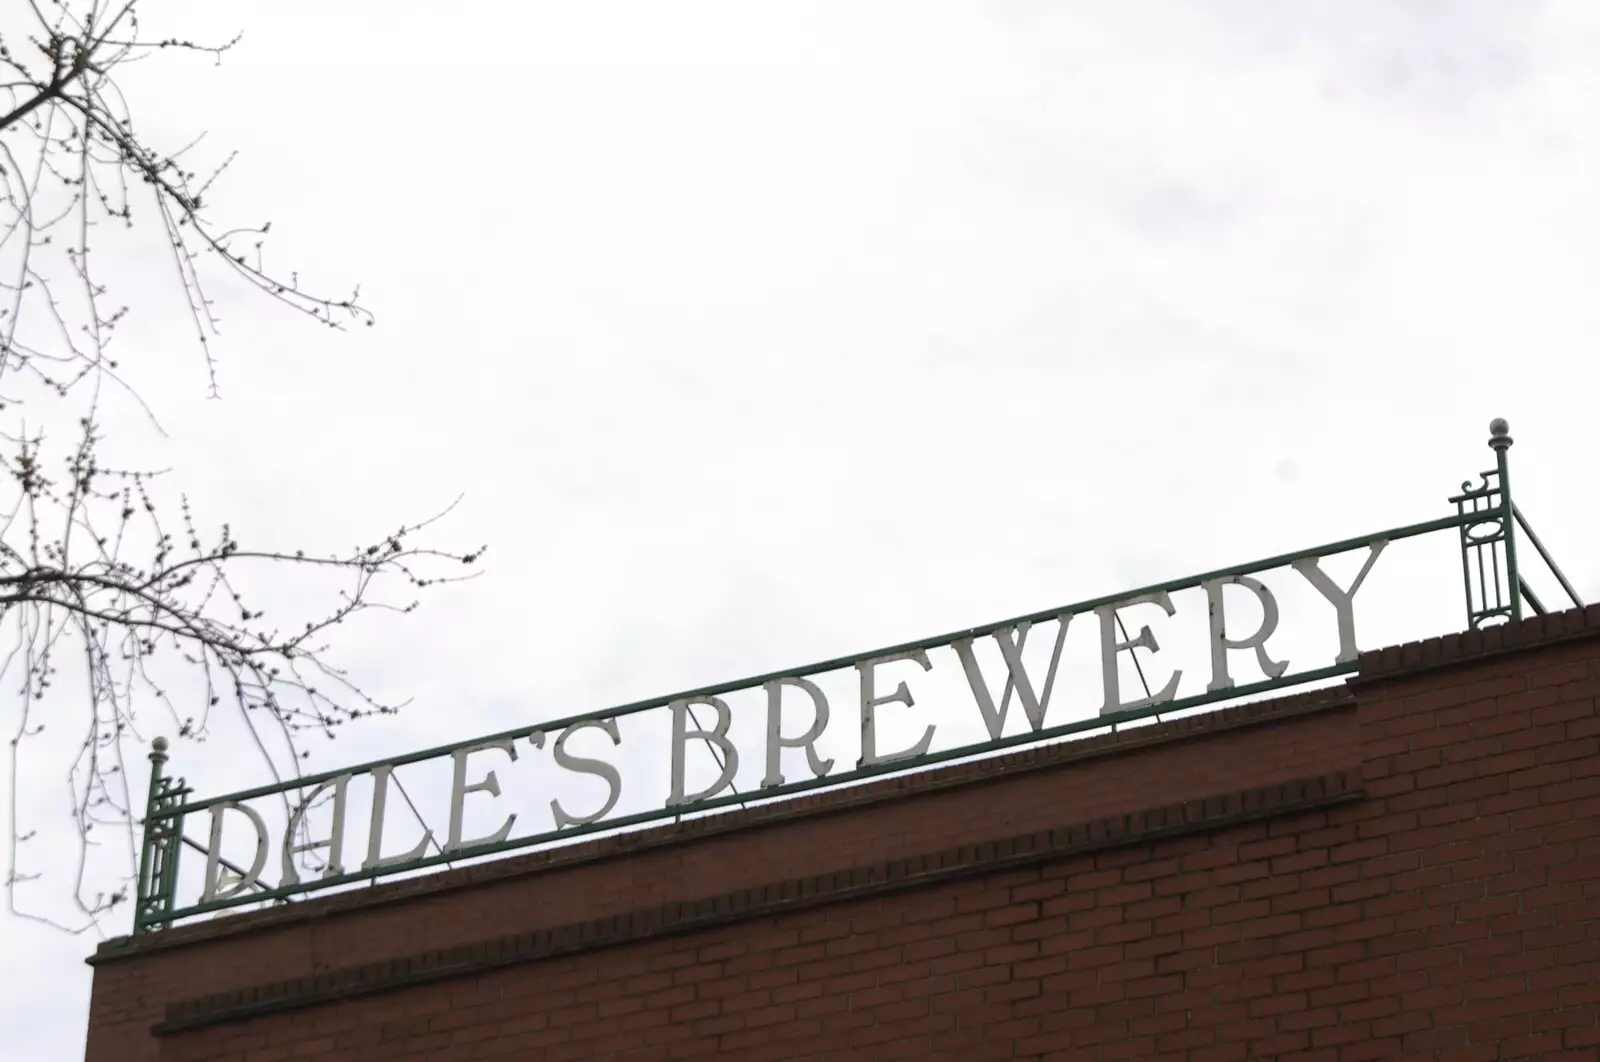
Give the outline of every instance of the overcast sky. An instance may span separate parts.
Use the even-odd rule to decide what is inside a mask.
[[[152,3],[152,34],[246,36],[221,67],[157,59],[126,83],[142,128],[172,146],[208,130],[207,150],[242,152],[214,198],[230,218],[273,220],[271,259],[328,288],[358,281],[379,325],[336,335],[232,292],[223,299],[222,401],[211,403],[174,283],[152,250],[124,357],[170,436],[157,451],[209,520],[229,520],[248,544],[337,550],[466,496],[438,533],[447,545],[490,545],[482,579],[433,595],[418,615],[364,622],[341,633],[336,659],[379,695],[415,699],[405,713],[313,746],[320,769],[985,622],[1448,513],[1447,496],[1489,465],[1488,419],[1511,419],[1518,501],[1586,597],[1600,597],[1594,431],[1600,315],[1600,9],[1591,3],[705,3],[423,4],[407,0]],[[0,920],[0,1018],[10,1058],[80,1058],[91,978],[81,960],[98,939]],[[1461,628],[1459,565],[1447,535],[1424,557],[1376,571],[1363,648]],[[239,732],[222,721],[205,747],[178,745],[173,766],[207,794],[268,779]],[[67,828],[59,765],[45,763],[22,778],[21,800],[45,831]],[[636,745],[622,761],[645,771],[662,753]]]

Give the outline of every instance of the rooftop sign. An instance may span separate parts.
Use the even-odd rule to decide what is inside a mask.
[[[1504,621],[1544,607],[1517,572],[1517,530],[1539,552],[1575,604],[1579,600],[1511,501],[1506,459],[1511,440],[1503,420],[1490,426],[1497,467],[1451,498],[1456,512],[1427,521],[922,640],[595,712],[522,726],[480,738],[220,796],[197,799],[181,780],[165,776],[166,744],[156,741],[134,929],[143,933],[191,917],[566,839],[866,779],[1339,676],[1355,670],[1359,649],[1357,614],[1362,588],[1392,543],[1448,530],[1459,535],[1469,627]],[[1088,627],[1091,653],[1067,664],[1098,671],[1098,704],[1069,706],[1073,721],[1051,718],[1069,632]],[[1315,603],[1296,612],[1303,624],[1319,625],[1327,657],[1292,662],[1276,647],[1294,632],[1280,632],[1284,593]],[[538,810],[502,798],[520,771],[586,779],[581,800],[568,790]],[[1181,691],[1182,669],[1164,666],[1151,621],[1206,648],[1207,667]],[[965,730],[925,717],[918,690],[937,680],[955,684],[971,704]],[[438,774],[438,821],[427,821],[399,783],[398,769],[431,765]],[[850,763],[824,754],[825,736],[843,711],[859,732],[859,755]],[[616,761],[623,746],[660,752],[628,778]],[[733,786],[742,765],[760,765],[758,789],[741,793]],[[622,795],[654,791],[640,811],[618,810]],[[1134,689],[1122,663],[1140,649]],[[1336,579],[1327,562],[1344,556],[1347,575]],[[1172,598],[1186,590],[1193,603],[1185,614]],[[180,852],[197,850],[180,877]]]

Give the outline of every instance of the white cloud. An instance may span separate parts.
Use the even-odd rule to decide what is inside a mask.
[[[137,373],[173,438],[163,449],[206,514],[274,544],[338,547],[467,494],[446,533],[491,544],[485,578],[435,596],[418,616],[350,629],[339,658],[385,694],[417,697],[404,716],[344,733],[317,761],[331,766],[999,618],[1447,512],[1444,496],[1487,463],[1487,418],[1512,419],[1519,500],[1583,591],[1600,595],[1600,568],[1584,546],[1597,514],[1589,470],[1600,235],[1593,105],[1600,36],[1591,5],[1204,5],[871,4],[464,6],[450,23],[432,5],[279,2],[166,6],[175,24],[248,32],[222,68],[149,65],[129,86],[146,126],[243,151],[220,194],[231,211],[275,221],[271,255],[324,284],[359,278],[380,326],[335,337],[243,298],[225,301],[224,402],[207,404],[187,329],[140,304]],[[29,974],[9,980],[0,1025],[24,1031],[17,1057],[61,1058],[80,1051],[88,988],[84,943],[8,921],[0,938]],[[1453,558],[1398,580],[1367,641],[1446,631],[1461,622]],[[225,727],[203,750],[180,746],[174,764],[210,791],[261,773],[254,755]],[[28,806],[47,810],[60,772],[43,762],[23,782]],[[176,297],[156,262],[140,298]]]

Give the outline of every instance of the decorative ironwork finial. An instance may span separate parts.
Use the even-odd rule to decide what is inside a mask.
[[[135,934],[165,926],[174,903],[178,856],[182,841],[181,820],[170,817],[170,812],[177,807],[188,792],[181,780],[165,776],[163,769],[167,761],[170,744],[166,737],[156,736],[151,740],[149,758],[152,765],[144,826],[143,854],[140,862],[133,930]]]
[[[1489,446],[1496,451],[1502,451],[1512,446],[1513,440],[1509,433],[1509,424],[1505,418],[1496,418],[1491,421],[1490,428],[1491,437],[1489,441]]]

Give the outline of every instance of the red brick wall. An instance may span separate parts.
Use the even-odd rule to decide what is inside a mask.
[[[1490,634],[1371,654],[1350,694],[1290,699],[1007,758],[1003,766],[955,768],[539,856],[106,946],[97,960],[88,1062],[559,1059],[1086,1059],[1595,1059],[1600,1052],[1600,609]],[[1233,799],[1171,806],[1229,792]]]

